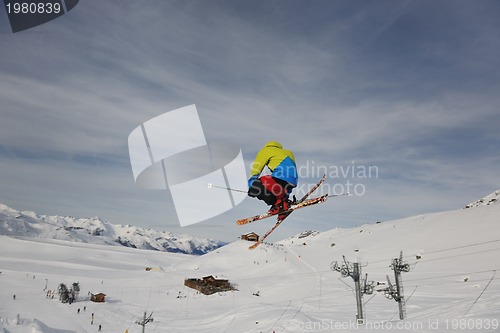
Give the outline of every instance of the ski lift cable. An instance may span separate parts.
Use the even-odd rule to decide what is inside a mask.
[[[464,316],[468,316],[467,315],[473,307],[478,301],[482,296],[491,283],[494,279],[496,275],[496,270],[493,270],[493,275],[488,283],[474,302],[468,310],[464,315]]]

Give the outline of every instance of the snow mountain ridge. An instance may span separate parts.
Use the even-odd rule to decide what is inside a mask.
[[[0,235],[16,237],[33,237],[45,239],[53,239],[84,243],[103,245],[124,246],[133,248],[199,255],[204,254],[225,245],[227,243],[210,239],[202,239],[184,235],[175,235],[170,232],[148,229],[127,225],[117,225],[104,221],[97,217],[89,218],[83,218],[41,215],[28,211],[21,212],[0,203]]]
[[[481,199],[474,202],[470,203],[463,208],[471,208],[481,206],[485,206],[490,205],[496,203],[498,203],[500,199],[500,190],[498,190]]]

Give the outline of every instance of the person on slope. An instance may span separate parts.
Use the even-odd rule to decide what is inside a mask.
[[[250,177],[248,183],[249,189],[247,194],[251,197],[255,197],[271,206],[269,212],[275,214],[279,212],[287,210],[293,202],[288,197],[292,190],[297,186],[298,180],[298,174],[294,156],[292,152],[283,148],[281,144],[274,141],[270,141],[258,152],[252,166]],[[266,165],[271,172],[271,175],[266,175],[260,176]],[[284,217],[280,214],[278,218]]]

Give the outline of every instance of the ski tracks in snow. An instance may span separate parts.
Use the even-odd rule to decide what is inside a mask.
[[[303,265],[307,267],[318,275],[317,269],[313,266],[308,263],[307,261],[303,260],[301,256],[294,250],[290,247],[287,247],[287,249],[296,259],[299,262]]]
[[[318,285],[319,291],[320,294],[321,292],[322,278],[322,273],[319,273],[317,269],[305,260],[294,250],[290,247],[287,248],[288,252],[293,255],[297,262],[301,263],[304,267],[305,266],[313,272],[315,273]]]

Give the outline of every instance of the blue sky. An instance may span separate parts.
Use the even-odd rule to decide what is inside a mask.
[[[20,210],[33,210],[41,214],[97,216],[116,224],[129,224],[228,240],[250,230],[264,232],[272,220],[244,229],[233,224],[236,219],[266,211],[266,205],[250,198],[234,209],[199,225],[180,229],[169,192],[139,189],[134,183],[127,148],[128,134],[143,122],[165,112],[192,104],[197,106],[207,140],[230,142],[240,146],[248,168],[263,143],[275,139],[294,152],[299,166],[358,167],[377,166],[377,178],[343,177],[328,180],[329,186],[347,186],[347,181],[365,190],[363,195],[333,199],[322,205],[295,213],[275,234],[273,241],[307,229],[327,230],[441,210],[456,209],[500,188],[498,173],[500,136],[500,38],[499,1],[339,1],[335,0],[293,1],[288,0],[264,1],[151,1],[143,2],[81,1],[71,12],[42,26],[12,34],[4,9],[0,10],[0,202]],[[301,180],[304,185],[316,182],[314,175]]]

